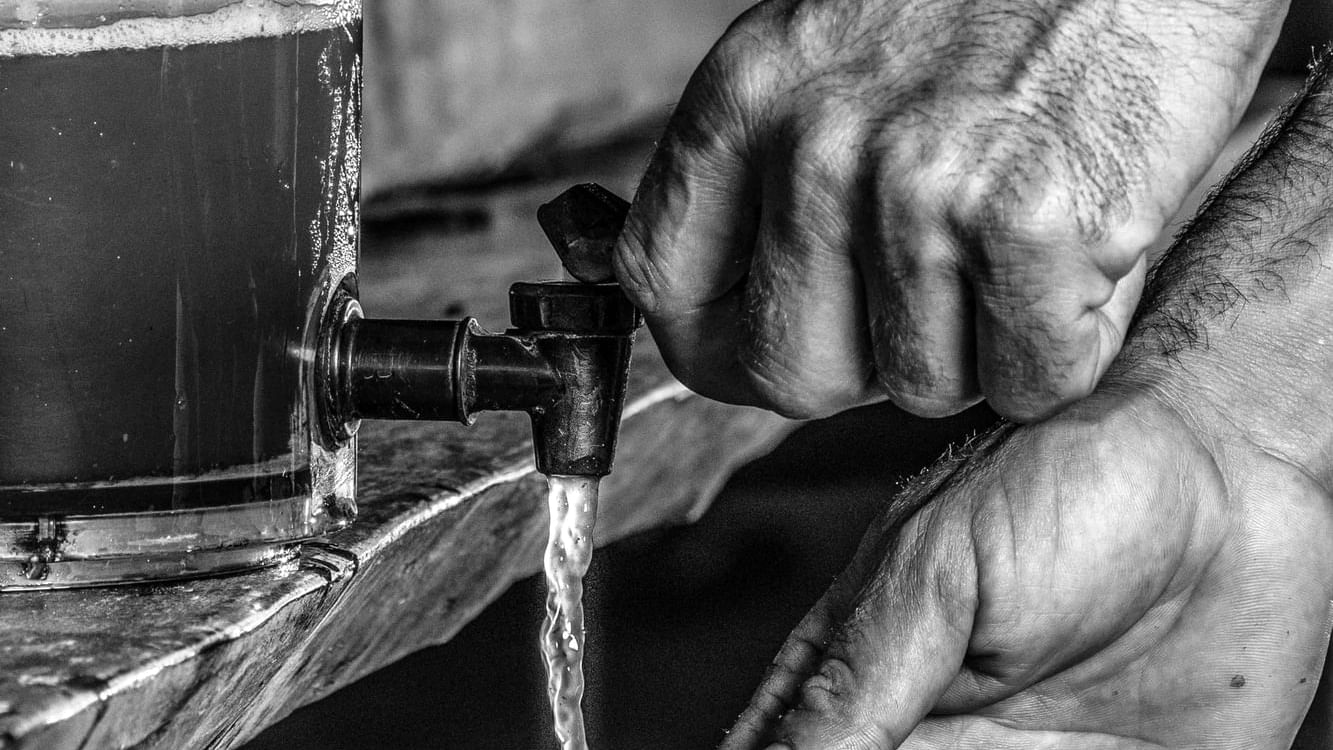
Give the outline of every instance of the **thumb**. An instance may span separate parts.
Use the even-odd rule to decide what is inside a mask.
[[[772,85],[760,74],[769,68],[759,62],[751,37],[731,31],[719,41],[692,76],[656,148],[639,187],[614,250],[614,272],[625,294],[640,309],[669,368],[685,385],[707,396],[740,403],[754,403],[737,357],[745,337],[743,304],[760,212],[760,191],[752,125]]]
[[[802,750],[881,750],[898,747],[933,707],[958,674],[967,650],[976,603],[976,569],[967,523],[958,504],[932,504],[892,531],[890,539],[867,539],[847,575],[834,586],[789,637],[770,672],[721,749],[760,748]]]

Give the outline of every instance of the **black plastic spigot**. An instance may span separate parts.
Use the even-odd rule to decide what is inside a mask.
[[[459,320],[382,320],[364,318],[349,286],[329,305],[316,358],[316,388],[321,414],[321,435],[326,445],[350,440],[362,418],[443,420],[470,423],[477,411],[514,410],[527,412],[532,420],[537,470],[549,475],[603,476],[610,472],[625,394],[633,335],[642,319],[616,284],[557,282],[515,283],[508,292],[512,327],[502,334],[486,333],[472,317]],[[588,186],[578,186],[544,208],[564,200],[583,201]],[[601,223],[594,230],[605,233]]]
[[[527,410],[532,419],[537,468],[544,474],[604,476],[611,468],[627,383],[633,334],[641,319],[617,286],[559,282],[514,284],[510,290],[511,319],[514,329],[507,334],[531,341],[555,373],[561,386],[553,401]],[[485,377],[479,368],[479,393],[484,390]]]

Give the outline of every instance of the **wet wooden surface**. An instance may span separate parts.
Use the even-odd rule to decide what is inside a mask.
[[[482,414],[477,425],[365,423],[360,436],[359,518],[353,528],[305,546],[299,562],[272,569],[208,580],[96,590],[6,594],[0,597],[0,748],[217,748],[234,746],[296,709],[424,646],[446,641],[513,581],[538,571],[546,532],[545,484],[532,468],[529,428],[523,415]],[[492,329],[504,328],[506,286],[513,280],[554,277],[559,269],[532,217],[537,205],[566,187],[564,182],[441,201],[367,231],[362,270],[366,314],[384,317],[474,315]],[[656,525],[683,522],[699,514],[734,466],[768,448],[789,429],[786,422],[757,410],[720,406],[692,396],[669,377],[646,333],[637,341],[629,397],[615,470],[604,483],[597,532],[601,543]]]

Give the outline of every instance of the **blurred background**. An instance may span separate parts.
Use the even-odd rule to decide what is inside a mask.
[[[573,182],[597,180],[628,198],[676,98],[697,63],[734,17],[751,3],[742,0],[372,0],[366,3],[362,297],[367,309],[397,315],[457,315],[434,294],[405,299],[401,291],[376,285],[392,266],[430,267],[447,278],[451,263],[483,263],[489,248],[515,242],[543,245],[532,211]],[[954,441],[994,421],[984,406],[947,420],[919,421],[885,404],[805,426],[769,456],[737,473],[702,521],[690,527],[656,530],[598,551],[588,581],[589,634],[587,715],[590,743],[601,748],[711,748],[742,707],[785,635],[844,565],[879,502]],[[247,750],[306,748],[533,748],[554,746],[536,643],[543,612],[543,584],[539,577],[520,582],[450,642],[422,651],[292,715],[248,744]],[[1324,29],[1333,28],[1333,5],[1298,0],[1270,69],[1275,75],[1219,169],[1223,171],[1301,74]]]

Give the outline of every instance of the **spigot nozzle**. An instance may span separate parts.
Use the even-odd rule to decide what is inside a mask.
[[[639,314],[617,286],[569,282],[517,283],[510,288],[512,335],[532,338],[562,382],[562,396],[553,404],[531,410],[537,469],[545,474],[603,476],[610,472],[625,394],[633,335],[641,321]]]
[[[362,318],[354,300],[344,301],[348,307],[333,314],[342,321],[320,350],[319,369],[325,443],[336,443],[351,437],[362,418],[457,421],[469,424],[477,411],[512,410],[528,412],[532,421],[537,469],[546,474],[603,476],[610,471],[625,393],[633,334],[640,322],[639,315],[616,286],[561,282],[514,284],[510,291],[512,329],[501,334],[488,334],[471,319],[452,321],[380,320]]]
[[[528,412],[532,421],[537,468],[547,475],[603,476],[610,472],[625,395],[632,337],[642,318],[616,284],[572,282],[517,283],[510,288],[511,329],[501,334],[486,333],[472,318],[448,321],[363,319],[349,284],[336,295],[326,314],[316,357],[316,391],[321,413],[321,439],[330,446],[351,438],[361,418],[446,420],[470,423],[476,411],[513,410]],[[567,264],[578,261],[580,278],[600,278],[597,268],[609,269],[609,246],[623,221],[627,204],[595,185],[582,185],[568,191],[542,209],[543,226]]]

